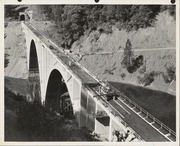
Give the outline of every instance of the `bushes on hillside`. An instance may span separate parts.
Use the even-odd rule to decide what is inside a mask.
[[[165,82],[166,83],[170,83],[174,80],[176,79],[176,67],[172,66],[168,67],[166,67],[166,72],[162,74],[163,78]]]
[[[137,69],[143,65],[143,56],[141,55],[135,58],[132,50],[132,46],[130,41],[131,40],[127,39],[126,46],[124,50],[123,56],[123,60],[122,60],[121,64],[123,68],[126,68],[129,73],[133,73],[133,72],[137,71]]]
[[[152,71],[147,73],[143,76],[145,77],[141,77],[139,76],[137,77],[138,81],[138,83],[143,85],[144,86],[150,85],[155,79],[155,75],[156,76],[160,73],[154,72],[156,71]]]
[[[147,66],[146,65],[146,61],[143,66],[139,69],[139,73],[142,74],[144,74],[146,71]]]
[[[96,137],[94,137],[88,129],[84,128],[83,129],[78,127],[77,123],[74,118],[70,119],[66,119],[55,112],[51,111],[50,111],[45,107],[43,107],[39,102],[29,103],[31,102],[26,102],[26,97],[22,96],[17,93],[18,94],[15,94],[7,88],[5,88],[5,109],[10,111],[15,114],[16,114],[14,121],[6,121],[9,120],[8,116],[10,116],[5,111],[5,134],[11,127],[11,133],[13,136],[11,140],[15,141],[18,136],[16,135],[20,130],[20,133],[26,135],[26,139],[22,138],[23,141],[76,141],[97,141]],[[8,123],[8,122],[13,123],[13,122],[16,124],[10,125]],[[8,135],[6,135],[5,139],[7,139]],[[15,125],[17,127],[12,127]],[[18,132],[16,131],[18,128]]]
[[[172,15],[175,15],[174,7],[167,7],[159,5],[103,5],[40,5],[41,8],[48,18],[49,19],[55,21],[62,35],[62,46],[68,48],[70,48],[73,43],[77,40],[83,35],[85,31],[90,30],[90,32],[99,29],[97,28],[102,26],[104,30],[100,29],[101,33],[109,33],[111,29],[110,28],[114,25],[120,29],[124,29],[128,31],[140,29],[138,28],[145,28],[153,25],[155,20],[156,15],[161,11],[168,10],[170,11]],[[103,26],[108,23],[108,27],[103,27]]]
[[[166,11],[167,10],[168,11],[170,15],[174,17],[175,20],[176,16],[176,6],[174,5],[162,5],[161,7],[161,11]]]
[[[32,139],[36,140],[40,138],[42,138],[48,140],[51,134],[54,133],[55,129],[55,128],[59,122],[63,122],[56,117],[58,116],[53,116],[53,115],[48,113],[45,108],[40,105],[36,103],[24,103],[19,106],[18,119],[18,128],[22,131],[29,135],[30,139]]]
[[[29,140],[34,141],[97,141],[93,136],[90,131],[85,128],[79,128],[77,124],[74,119],[66,119],[62,116],[57,115],[55,112],[47,110],[46,108],[37,103],[28,103],[24,104],[21,104],[19,107],[18,118],[18,122],[17,120],[19,130],[20,130],[28,135],[29,135]]]
[[[4,55],[4,68],[6,68],[8,66],[9,60],[7,57],[10,55],[6,53]]]
[[[126,74],[124,73],[122,73],[121,76],[122,79],[124,80],[126,76]]]

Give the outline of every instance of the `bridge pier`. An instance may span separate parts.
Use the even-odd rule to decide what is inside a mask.
[[[95,110],[96,104],[93,98],[89,95],[84,87],[82,87],[81,90],[81,101],[80,106],[81,104],[80,115],[80,127],[85,127],[91,130],[92,131],[94,131],[95,125],[95,119],[92,115],[92,113],[95,113]]]
[[[110,133],[111,125],[111,120],[110,118],[104,110],[96,103],[96,109],[94,117],[95,119],[95,128],[94,132],[98,134],[103,138],[107,140],[110,140],[109,133]]]
[[[72,91],[72,96],[70,97],[72,97],[71,101],[72,101],[73,110],[77,123],[80,124],[80,111],[81,107],[80,103],[81,93],[81,86],[76,80],[72,79],[69,78],[73,78],[68,76],[67,77],[67,81],[69,82],[73,82],[71,83],[72,85],[72,90],[70,92]]]
[[[112,124],[113,122],[111,117],[110,116],[109,129],[109,140],[111,143],[112,139],[112,131],[113,133],[112,128]]]
[[[36,101],[40,102],[41,100],[40,84],[40,81],[38,69],[33,69],[35,70],[29,70],[28,83],[29,81],[29,91],[30,97],[29,101],[33,102]]]

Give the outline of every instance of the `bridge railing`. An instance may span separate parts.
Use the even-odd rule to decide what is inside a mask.
[[[140,135],[131,128],[131,126],[124,121],[120,122],[126,127],[128,127],[137,138],[143,141],[145,141]]]
[[[142,141],[146,141],[141,137],[143,136],[141,136],[136,132],[134,131],[132,127],[123,120],[122,119],[118,117],[119,121],[121,121],[121,122],[125,127],[130,129],[135,136]],[[102,103],[106,108],[109,104],[105,98],[101,96],[104,96],[98,93],[100,92],[96,93],[87,86],[86,87],[87,89],[92,92],[96,94],[96,95],[92,97],[97,97],[97,99],[102,101]],[[117,116],[114,111],[110,111],[112,115],[113,114],[116,118]]]
[[[138,112],[144,113],[146,115],[147,119],[148,117],[152,119],[153,121],[154,122],[155,122],[161,126],[160,128],[163,128],[169,132],[169,134],[172,134],[175,138],[176,136],[176,132],[174,131],[164,124],[159,120],[152,115],[148,112],[145,110],[140,106],[129,98],[124,94],[122,93],[115,87],[109,83],[108,84],[109,86],[117,91],[117,93],[120,93],[118,94],[130,103],[136,108],[141,111]]]

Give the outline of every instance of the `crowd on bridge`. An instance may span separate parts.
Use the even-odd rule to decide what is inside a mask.
[[[128,129],[127,132],[126,132],[122,130],[118,131],[119,130],[114,130],[112,133],[112,137],[113,135],[112,140],[114,142],[134,142],[138,140]]]

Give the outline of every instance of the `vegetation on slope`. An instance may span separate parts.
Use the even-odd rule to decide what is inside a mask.
[[[73,27],[81,24],[78,20],[82,10],[83,6],[76,7],[76,5],[60,6],[53,7],[53,6],[39,6],[38,10],[44,10],[43,13],[47,13],[47,17],[51,20],[55,20],[57,27],[56,27],[47,21],[43,22],[33,22],[34,25],[50,38],[54,40],[58,44],[66,48],[70,48],[74,52],[72,56],[94,74],[98,76],[100,79],[105,80],[123,82],[146,86],[155,89],[168,92],[172,82],[175,81],[175,72],[172,70],[175,69],[175,49],[167,51],[173,47],[175,48],[176,41],[175,32],[176,34],[175,11],[175,6],[162,5],[154,6],[143,6],[135,5],[142,10],[132,14],[132,18],[127,19],[128,24],[117,19],[109,18],[108,15],[114,6],[110,7],[105,11],[103,8],[107,6],[90,6],[95,10],[88,14],[85,9],[85,21],[88,27],[82,28],[80,32],[83,30],[82,36],[80,35],[78,39],[73,43],[67,47],[68,43],[63,39],[64,31],[65,31],[67,35],[66,39],[71,43],[70,35],[72,36],[79,30],[70,31]],[[96,53],[121,51],[126,48],[126,43],[129,38],[133,54],[131,58],[131,64],[127,67],[123,68],[123,53],[104,55],[96,55]],[[147,20],[139,16],[149,12],[143,9],[152,9],[156,9],[156,13],[154,12],[148,20],[150,25],[140,25]],[[137,25],[140,27],[131,28],[131,31],[124,27],[119,26],[128,26],[132,21],[129,19],[133,19],[138,16],[137,23],[131,26]],[[102,21],[99,16],[97,19],[94,15],[98,9],[98,16],[106,12],[106,21]],[[157,48],[157,50],[152,53],[144,51],[148,48]],[[54,13],[58,7],[61,7],[61,15],[55,14]],[[135,6],[128,5],[123,9],[135,8]],[[95,53],[95,55],[81,55],[84,53]],[[167,74],[167,68],[170,68],[172,74]],[[69,8],[74,8],[68,12],[62,10]],[[94,25],[90,25],[94,19],[96,20]],[[63,28],[68,24],[69,24],[68,30]],[[55,18],[64,18],[62,23],[62,20],[54,19]],[[167,48],[167,50],[159,50],[159,48]],[[136,49],[142,49],[137,54]],[[38,26],[41,26],[46,25],[42,29]],[[76,15],[78,8],[80,9],[78,14]],[[122,5],[114,8],[119,9]],[[48,7],[50,11],[45,11]],[[175,95],[175,89],[172,89]],[[82,27],[81,25],[76,28]],[[76,16],[78,18],[73,19]],[[171,77],[166,77],[170,75]],[[75,16],[71,17],[71,15]]]
[[[36,6],[28,6],[29,8],[34,10],[34,14],[33,18],[39,20],[45,20],[49,19],[54,21],[56,25],[51,26],[48,21],[45,22],[44,27],[42,27],[47,35],[51,38],[54,38],[58,44],[67,49],[71,48],[74,52],[84,52],[119,51],[126,46],[125,42],[126,42],[128,38],[132,45],[132,49],[141,48],[173,47],[175,46],[175,6],[171,5],[125,5],[127,6],[119,5],[40,5]],[[137,71],[142,73],[136,77],[139,83],[143,85],[149,85],[155,81],[156,76],[162,75],[165,82],[170,84],[175,78],[175,62],[168,63],[164,66],[165,70],[161,68],[160,72],[157,72],[152,68],[147,65],[148,60],[144,59],[144,55],[134,56],[134,54],[131,58],[131,63],[127,69],[130,74]],[[7,10],[10,11],[26,9],[28,7],[26,6],[18,8],[14,6],[7,6]],[[125,75],[123,71],[122,73],[123,79],[125,82],[129,75]],[[138,57],[142,56],[142,62],[138,64],[139,58]],[[156,59],[156,63],[162,66],[160,60],[158,62]],[[171,73],[168,73],[168,68],[169,68]],[[12,15],[15,13],[11,13],[7,15]],[[120,60],[123,65],[123,60],[120,59]],[[106,66],[108,71],[110,67]],[[163,58],[165,57],[160,55],[161,57]],[[37,26],[37,27],[41,29],[38,25]],[[87,66],[87,61],[85,66]],[[120,56],[121,59],[121,53]]]
[[[112,33],[112,26],[116,25],[115,26],[121,30],[123,29],[127,31],[137,30],[140,28],[146,28],[152,26],[154,26],[155,18],[158,13],[162,11],[168,10],[169,13],[175,18],[175,5],[169,6],[163,5],[125,5],[127,6],[121,5],[39,5],[38,10],[45,14],[47,19],[55,21],[57,25],[60,34],[62,34],[61,39],[62,41],[61,46],[65,48],[70,49],[73,43],[79,39],[83,35],[88,32],[89,33],[98,29],[100,33]]]
[[[44,107],[42,106],[38,103],[32,103],[26,102],[26,98],[23,96],[19,94],[15,94],[7,88],[5,88],[5,141],[97,141],[97,139],[92,135],[90,131],[84,128],[79,128],[75,120],[76,119],[67,119],[63,117],[56,115],[55,113],[48,110]]]

